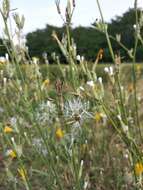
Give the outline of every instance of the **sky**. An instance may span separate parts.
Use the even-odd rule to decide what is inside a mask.
[[[13,8],[17,8],[17,12],[24,15],[26,19],[25,24],[24,32],[27,33],[33,31],[37,29],[44,28],[46,24],[57,25],[55,26],[60,26],[62,25],[62,21],[57,12],[54,0],[11,0],[11,7]],[[75,0],[76,4],[76,7],[72,21],[74,26],[82,25],[84,26],[88,26],[95,21],[96,18],[100,18],[99,12],[97,7],[96,0]],[[132,8],[134,4],[134,0],[100,0],[100,2],[104,15],[105,20],[110,22],[111,18],[114,18],[118,15],[120,16],[130,8]],[[64,11],[66,4],[67,0],[61,0],[62,14],[63,12],[63,16],[65,11]],[[143,0],[138,0],[139,4],[139,6],[143,7]]]

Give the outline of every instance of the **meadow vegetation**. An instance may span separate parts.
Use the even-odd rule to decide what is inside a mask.
[[[31,58],[28,53],[28,49],[23,38],[24,16],[21,16],[10,8],[10,0],[2,0],[0,11],[4,24],[3,37],[3,43],[7,50],[6,59],[0,63],[0,167],[1,171],[0,176],[0,189],[4,190],[112,190],[139,190],[143,189],[143,111],[142,107],[143,101],[142,93],[143,89],[142,85],[143,79],[143,68],[142,64],[136,64],[136,52],[138,45],[143,43],[140,32],[143,25],[143,15],[141,10],[138,14],[137,7],[137,0],[135,0],[134,9],[136,24],[134,32],[134,46],[132,50],[128,50],[120,40],[118,35],[117,42],[126,52],[132,61],[132,63],[127,65],[122,63],[120,55],[115,53],[108,32],[108,26],[104,21],[103,13],[98,0],[97,4],[101,15],[101,19],[96,27],[105,35],[111,56],[114,64],[98,65],[103,56],[103,50],[100,49],[94,63],[88,63],[82,55],[78,55],[76,45],[70,31],[72,16],[76,7],[76,1],[67,0],[66,13],[61,14],[60,1],[56,0],[57,10],[65,25],[65,30],[61,41],[54,30],[52,36],[54,39],[68,64],[62,65],[59,57],[53,52],[53,59],[55,64],[49,65],[46,55],[44,65],[39,64],[38,58]],[[15,23],[15,30],[11,31],[9,25],[12,18]],[[17,36],[17,45],[13,40],[13,36]]]

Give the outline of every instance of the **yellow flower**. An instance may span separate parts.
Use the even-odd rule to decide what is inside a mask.
[[[42,90],[46,87],[49,87],[50,81],[49,79],[46,79],[42,84],[41,88]]]
[[[43,86],[49,86],[50,82],[50,81],[51,80],[47,79],[43,82]]]
[[[12,150],[9,150],[8,152],[8,156],[9,156],[13,159],[17,157],[16,152]]]
[[[20,168],[19,167],[18,172],[21,177],[23,181],[26,181],[27,176],[27,172],[24,168]]]
[[[139,162],[135,164],[135,172],[137,176],[141,175],[143,172],[143,164],[140,162]]]
[[[4,133],[12,133],[13,131],[13,129],[11,127],[7,126],[5,126],[4,131]]]
[[[58,128],[56,131],[56,138],[59,140],[63,138],[64,134],[64,133],[61,128]]]
[[[101,112],[100,114],[98,111],[95,115],[95,117],[94,117],[96,122],[100,122],[102,118]]]

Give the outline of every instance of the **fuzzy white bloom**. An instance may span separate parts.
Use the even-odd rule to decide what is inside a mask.
[[[104,70],[106,73],[109,73],[109,68],[107,67],[105,67]]]
[[[76,58],[78,62],[79,61],[81,60],[81,56],[79,55],[78,54]]]
[[[109,66],[111,67],[106,67],[105,66],[104,71],[110,75],[111,77],[114,73],[113,72],[113,67]]]
[[[124,90],[124,86],[121,86],[121,90],[123,91]]]
[[[117,115],[117,117],[121,122],[122,118],[121,120],[121,115]]]
[[[15,141],[14,137],[11,137],[12,144],[13,143],[15,143]]]
[[[129,155],[128,154],[124,154],[124,156],[127,160],[129,157]]]
[[[66,118],[71,119],[76,123],[76,126],[79,126],[79,122],[81,124],[85,119],[90,118],[92,117],[90,113],[88,112],[89,108],[89,102],[87,102],[83,101],[79,98],[75,99],[69,100],[65,103],[64,110],[64,114]],[[75,126],[74,127],[75,129]]]
[[[7,61],[9,61],[9,56],[7,52],[5,55],[6,62]]]
[[[85,181],[84,184],[84,190],[86,190],[88,186],[88,181]]]
[[[32,60],[34,64],[38,64],[39,60],[40,59],[36,57],[32,57]]]
[[[101,76],[100,78],[99,76],[98,80],[101,85],[103,81]]]
[[[3,81],[3,82],[5,86],[7,82],[7,78],[5,77],[4,76]]]
[[[81,58],[82,63],[85,59],[85,57],[83,55]]]
[[[136,23],[135,25],[134,23],[133,28],[136,29],[137,27]]]
[[[93,81],[87,81],[87,85],[91,87],[95,87],[93,86],[95,85]]]

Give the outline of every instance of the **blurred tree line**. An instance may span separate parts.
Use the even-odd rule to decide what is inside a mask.
[[[89,27],[87,27],[79,26],[75,28],[71,28],[71,33],[77,46],[77,54],[78,54],[85,57],[87,61],[95,61],[97,55],[100,48],[104,49],[104,55],[102,61],[103,62],[111,62],[111,58],[107,44],[107,42],[104,34],[96,30],[94,26],[96,26],[96,22]],[[55,30],[61,40],[65,30],[65,27],[58,27],[50,25],[45,25],[47,26],[43,29],[39,29],[33,32],[27,34],[26,38],[27,40],[27,45],[29,49],[30,56],[34,57],[38,57],[42,58],[42,55],[46,53],[48,58],[50,62],[52,62],[52,58],[51,54],[54,52],[58,55],[63,62],[65,62],[64,58],[62,55],[58,46],[52,37],[52,32]],[[117,16],[108,23],[108,28],[109,34],[115,37],[116,39],[116,34],[121,35],[121,42],[129,49],[133,48],[134,46],[134,40],[135,30],[134,26],[136,22],[135,21],[135,11],[134,9],[130,9],[121,16]],[[130,59],[127,54],[118,44],[118,43],[112,40],[113,49],[115,54],[120,54],[122,61],[128,62],[131,60]],[[139,42],[137,52],[137,61],[139,62],[143,61],[143,48]],[[138,10],[139,15],[141,12],[141,10]],[[143,35],[143,31],[141,31],[142,33]],[[1,52],[2,54],[2,49]]]

